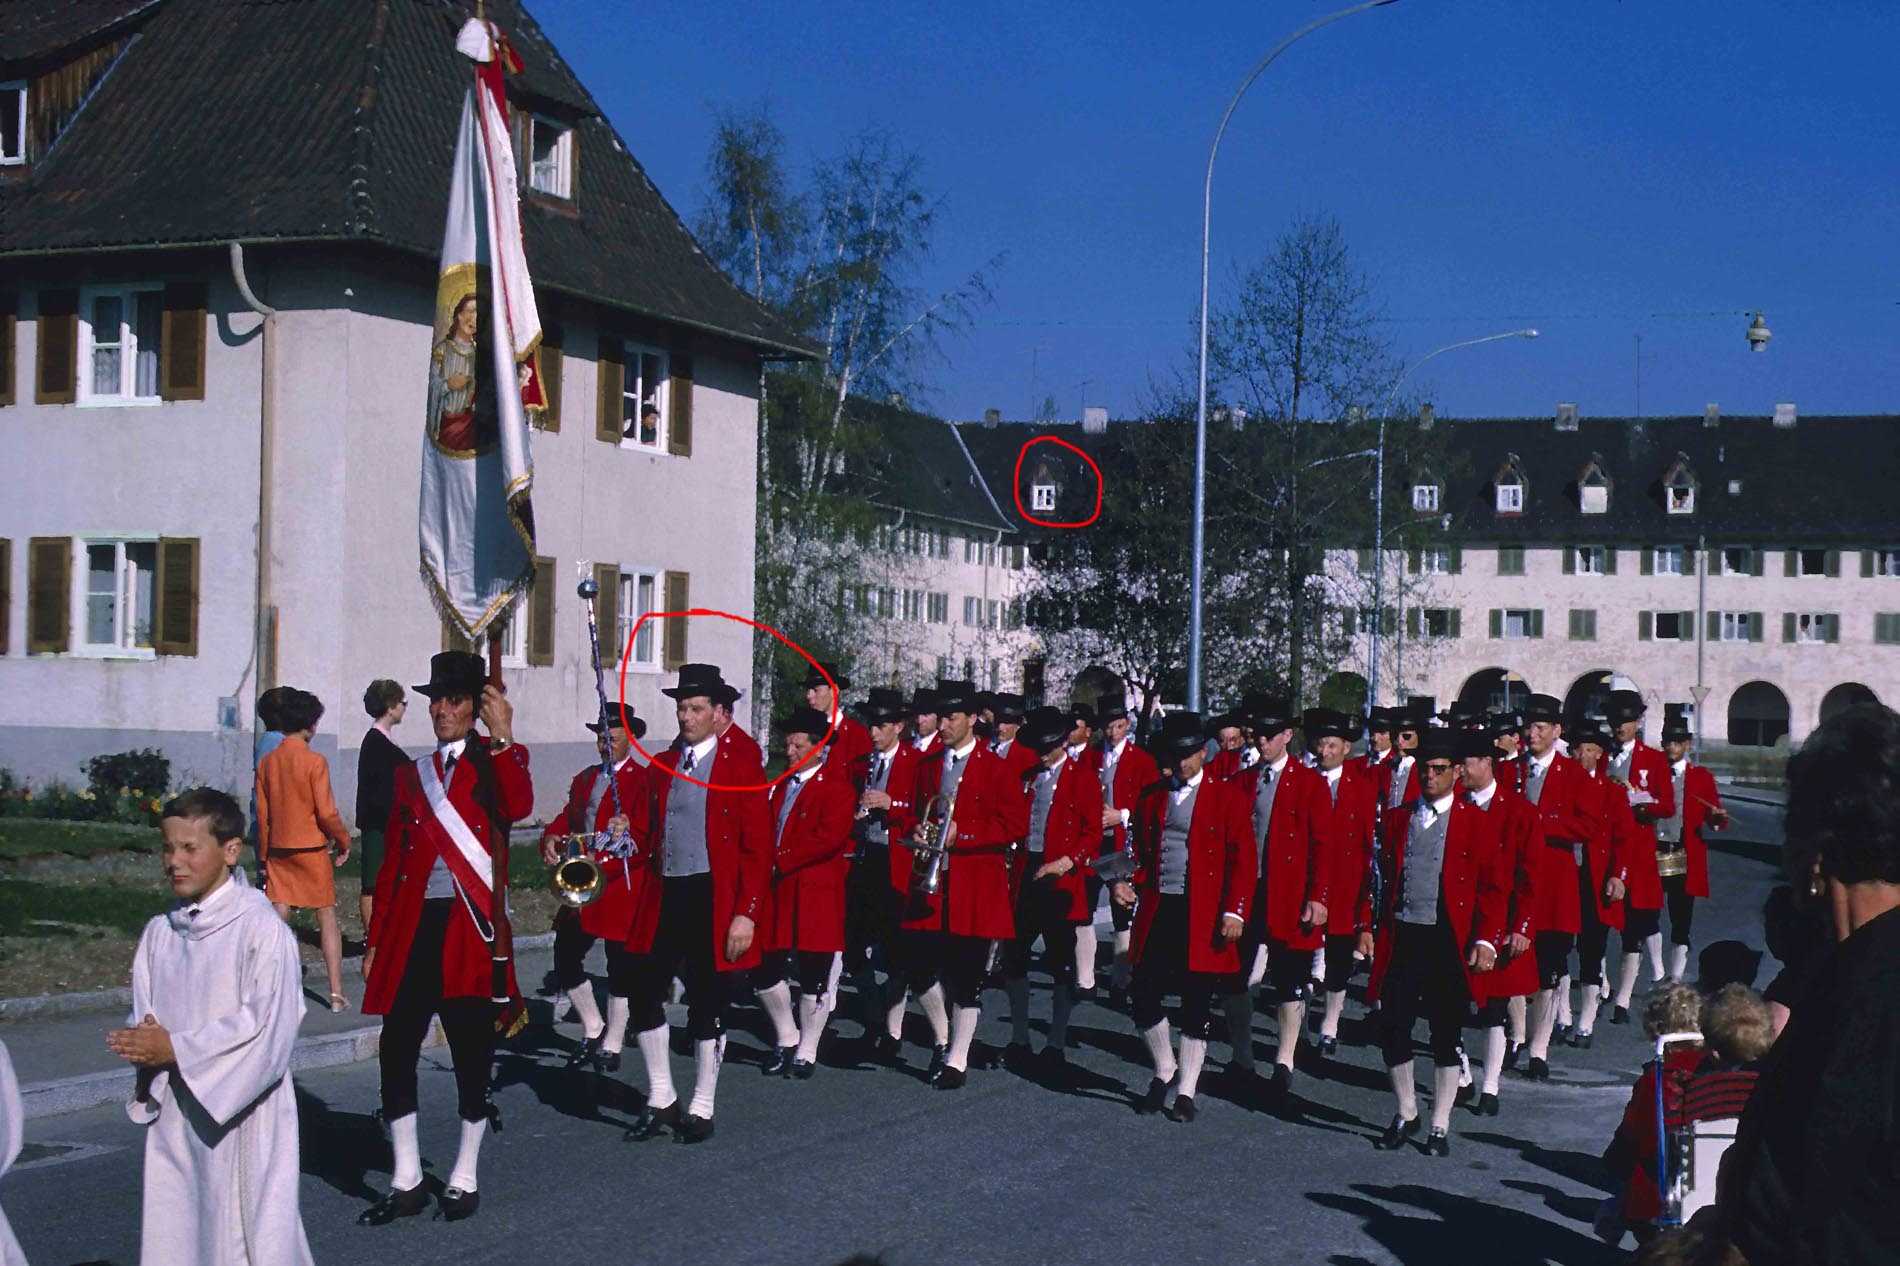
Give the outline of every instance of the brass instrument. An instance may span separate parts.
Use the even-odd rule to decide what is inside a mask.
[[[550,871],[549,890],[565,907],[577,909],[599,897],[603,887],[603,870],[593,854],[595,850],[630,860],[636,842],[624,833],[605,831],[562,835],[560,853]],[[606,780],[606,791],[615,819],[625,818],[607,732],[614,713],[606,693],[596,603],[600,591],[590,564],[582,561],[578,568],[581,579],[577,587],[586,619],[599,704],[598,748],[600,756],[599,777]]]
[[[939,891],[947,864],[950,841],[954,832],[954,815],[955,797],[939,794],[932,797],[925,807],[921,822],[923,840],[912,839],[913,861],[909,886],[913,903],[925,902]]]
[[[576,909],[587,905],[600,895],[603,884],[602,869],[590,852],[596,838],[591,834],[569,834],[560,837],[560,854],[550,870],[549,887],[553,895],[565,906]]]
[[[1679,844],[1676,848],[1668,849],[1659,847],[1657,853],[1657,867],[1659,876],[1663,878],[1684,876],[1687,872],[1687,858],[1686,849]]]

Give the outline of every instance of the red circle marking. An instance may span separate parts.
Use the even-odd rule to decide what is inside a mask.
[[[627,674],[635,637],[643,624],[648,620],[702,616],[714,616],[738,622],[767,633],[806,659],[833,690],[834,700],[838,698],[837,684],[814,656],[773,627],[747,617],[714,609],[695,608],[684,611],[670,612],[649,612],[639,616],[629,631],[619,666],[619,708],[623,727],[633,748],[647,760],[649,768],[657,768],[672,776],[711,790],[736,792],[767,791],[811,762],[836,733],[837,722],[830,722],[823,738],[802,760],[766,783],[748,785],[731,785],[710,783],[661,764],[634,738],[625,697]],[[767,745],[760,743],[762,753]]]
[[[1099,466],[1091,456],[1075,444],[1055,436],[1040,436],[1027,441],[1019,449],[1012,478],[1012,492],[1017,513],[1027,522],[1042,527],[1056,529],[1079,529],[1093,524],[1100,516],[1103,498],[1103,477]],[[1028,452],[1033,446],[1044,443],[1054,444],[1079,455],[1096,477],[1097,487],[1093,508],[1087,519],[1071,522],[1052,521],[1035,517],[1023,505],[1021,493],[1021,471]]]

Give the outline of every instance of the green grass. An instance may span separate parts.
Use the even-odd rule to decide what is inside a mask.
[[[37,857],[60,855],[84,858],[115,852],[155,853],[159,834],[152,828],[115,824],[18,817],[0,818],[0,861],[14,861]]]
[[[156,884],[146,887],[56,884],[24,880],[0,879],[0,935],[36,938],[93,938],[101,928],[126,938],[136,938],[150,917],[167,909],[170,893]]]

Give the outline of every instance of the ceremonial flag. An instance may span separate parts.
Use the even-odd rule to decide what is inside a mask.
[[[530,497],[533,474],[527,413],[546,406],[535,364],[541,330],[519,226],[517,180],[503,76],[521,66],[493,24],[470,19],[457,37],[456,48],[474,62],[473,82],[465,98],[457,134],[441,254],[428,382],[428,408],[422,457],[419,531],[422,572],[437,608],[471,643],[506,615],[533,575],[534,527]]]

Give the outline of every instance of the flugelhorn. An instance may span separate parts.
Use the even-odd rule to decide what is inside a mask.
[[[569,834],[561,837],[561,852],[550,872],[549,883],[550,891],[565,906],[577,909],[591,902],[600,894],[603,880],[602,869],[591,853],[595,837],[590,834]]]
[[[913,859],[909,888],[913,901],[923,901],[939,892],[954,828],[955,797],[937,794],[927,803],[920,823],[922,838],[912,840]]]

